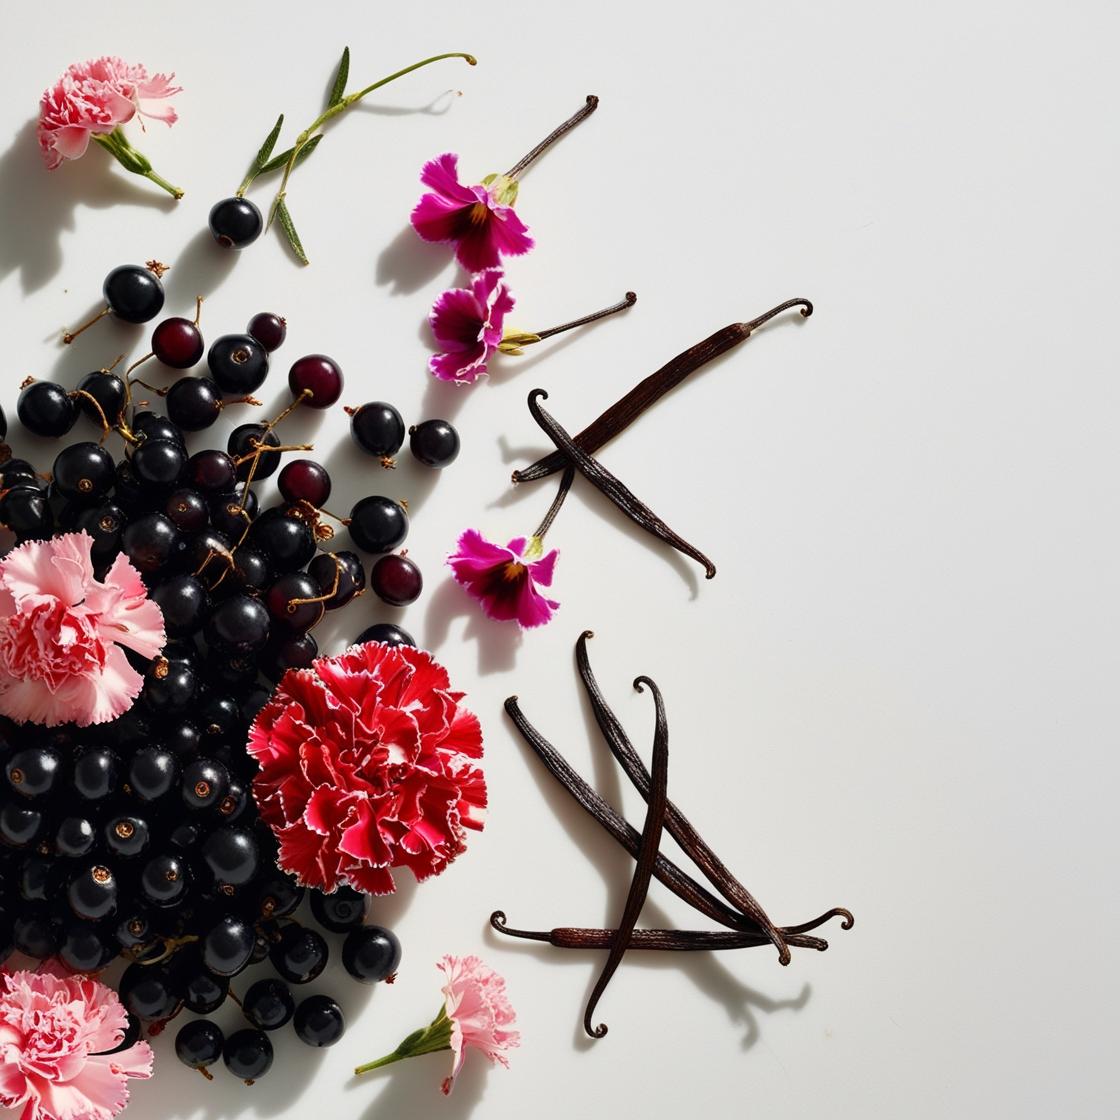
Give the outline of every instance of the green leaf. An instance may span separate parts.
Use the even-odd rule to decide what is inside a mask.
[[[348,78],[350,54],[348,45],[343,52],[328,101],[328,108],[334,107],[342,100]]]
[[[289,148],[278,155],[272,157],[259,170],[258,174],[268,174],[285,166],[291,157],[293,149]],[[298,166],[307,159],[317,146],[324,134],[320,133],[310,139],[306,145],[302,148],[296,158],[293,168]]]
[[[280,198],[276,208],[276,214],[292,249],[296,256],[303,265],[310,264],[308,260],[286,204],[285,200]]]
[[[259,150],[254,161],[254,167],[258,174],[264,169],[274,148],[284,121],[284,116],[281,112],[276,123]]]

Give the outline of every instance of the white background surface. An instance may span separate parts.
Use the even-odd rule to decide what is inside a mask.
[[[55,333],[93,305],[110,266],[155,257],[170,261],[168,313],[185,313],[201,291],[209,335],[236,330],[266,307],[288,315],[290,338],[262,395],[280,402],[288,363],[309,350],[335,355],[350,378],[345,400],[392,399],[410,421],[443,414],[460,426],[465,451],[437,483],[409,468],[385,477],[346,446],[341,412],[313,432],[343,507],[370,490],[413,499],[411,550],[429,579],[425,596],[400,621],[436,650],[483,719],[493,811],[486,831],[445,876],[377,907],[405,944],[399,984],[368,993],[331,978],[352,1022],[342,1045],[317,1054],[286,1038],[271,1076],[251,1091],[181,1070],[163,1041],[155,1081],[137,1087],[129,1118],[561,1116],[590,1110],[666,1119],[683,1109],[789,1117],[1100,1116],[1115,1099],[1116,477],[1117,172],[1115,50],[1120,21],[1107,3],[796,4],[692,3],[671,9],[570,1],[557,6],[353,4],[27,5],[6,14],[0,138],[0,277],[9,417],[23,375],[76,380],[123,349],[142,354],[147,335],[104,324],[67,350]],[[611,1034],[590,1045],[577,1026],[600,957],[498,941],[485,927],[495,906],[523,927],[616,923],[632,865],[554,786],[506,724],[500,701],[516,690],[530,716],[607,795],[641,816],[590,728],[571,660],[576,635],[590,625],[598,676],[647,758],[653,716],[628,681],[647,672],[664,687],[671,725],[671,793],[779,921],[798,922],[836,903],[856,911],[856,929],[782,970],[771,951],[626,961],[600,1008]],[[508,472],[546,447],[523,406],[529,388],[548,387],[552,411],[574,431],[665,359],[723,325],[798,294],[817,302],[813,320],[778,324],[692,380],[603,453],[603,460],[720,566],[714,582],[632,530],[583,483],[556,524],[558,618],[538,634],[487,623],[443,576],[439,561],[467,524],[500,538],[531,531],[551,496],[545,488],[510,492]],[[519,206],[539,248],[508,266],[522,328],[542,328],[638,290],[630,314],[498,364],[490,383],[460,394],[430,384],[424,314],[455,274],[446,252],[420,246],[405,227],[424,159],[455,149],[467,175],[503,170],[594,91],[601,110],[526,175]],[[187,195],[178,207],[97,152],[49,177],[40,167],[29,124],[39,93],[70,61],[106,52],[178,72],[180,124],[131,137]],[[316,114],[343,44],[353,47],[352,89],[432,52],[469,49],[481,64],[445,63],[410,77],[340,120],[293,182],[289,202],[314,264],[300,271],[272,235],[236,259],[213,251],[203,230],[209,204],[231,191],[280,109],[297,129]],[[449,1102],[438,1095],[444,1059],[426,1057],[354,1084],[352,1065],[385,1052],[438,1009],[437,956],[477,950],[508,976],[524,1039],[509,1072],[472,1067]],[[699,923],[655,884],[645,922]],[[335,646],[382,616],[367,596],[350,613]],[[285,431],[312,434],[310,415]]]

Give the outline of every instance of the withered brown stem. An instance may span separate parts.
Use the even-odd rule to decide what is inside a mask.
[[[584,105],[567,120],[555,129],[550,134],[523,157],[505,174],[508,179],[516,179],[521,174],[550,147],[594,112],[599,105],[598,95],[588,95]]]

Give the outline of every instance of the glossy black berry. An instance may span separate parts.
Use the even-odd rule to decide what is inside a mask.
[[[253,834],[246,829],[237,827],[226,827],[215,830],[203,843],[202,855],[216,882],[223,885],[242,886],[250,882],[255,875],[259,866],[259,849]]]
[[[179,765],[174,753],[161,746],[150,746],[137,751],[132,758],[128,772],[128,783],[134,795],[144,801],[153,801],[165,796],[176,785],[179,775]]]
[[[256,599],[246,594],[237,594],[214,607],[204,630],[207,642],[249,651],[258,649],[264,645],[269,635],[269,613],[265,606]]]
[[[169,367],[182,370],[194,366],[201,359],[204,349],[204,340],[198,326],[193,321],[180,317],[173,317],[161,321],[154,330],[151,339],[151,349],[158,360]]]
[[[45,909],[39,904],[22,908],[13,918],[11,935],[14,946],[18,951],[36,960],[45,960],[57,954],[61,938],[61,929],[57,923],[51,920]]]
[[[131,428],[138,437],[149,440],[165,439],[184,444],[183,434],[179,427],[167,417],[150,410],[145,410],[136,413],[132,419]]]
[[[199,956],[187,973],[184,983],[183,996],[185,1008],[197,1014],[208,1014],[218,1009],[225,1001],[229,993],[230,983],[228,977],[217,976],[204,967]]]
[[[116,911],[118,892],[117,881],[111,870],[103,864],[96,863],[78,872],[69,882],[66,896],[72,910],[80,918],[92,921],[99,921],[112,915]]]
[[[67,926],[59,951],[59,955],[65,964],[74,971],[87,974],[99,971],[108,965],[117,954],[118,950],[116,946],[110,943],[97,926],[91,923],[79,921]]]
[[[92,537],[91,558],[96,568],[107,564],[115,557],[119,550],[120,533],[127,520],[124,510],[114,504],[105,503],[81,508],[74,522],[73,530],[86,532]]]
[[[115,463],[109,452],[96,443],[85,441],[66,446],[56,457],[52,469],[53,482],[58,493],[72,501],[82,503],[92,503],[102,499],[109,491],[115,482]]]
[[[240,547],[234,555],[234,567],[230,577],[234,584],[250,594],[259,594],[265,591],[274,579],[272,568],[263,554],[251,548]]]
[[[0,497],[0,524],[7,526],[21,541],[42,539],[50,536],[53,532],[55,521],[53,512],[45,495],[38,491],[27,489],[12,490]]]
[[[187,464],[186,476],[188,484],[197,490],[207,495],[224,494],[232,491],[237,482],[235,465],[229,455],[218,449],[206,449],[191,456]]]
[[[223,800],[229,788],[230,774],[224,765],[208,758],[198,758],[183,769],[181,784],[182,796],[188,810],[199,811],[215,807]]]
[[[187,461],[186,451],[181,443],[175,440],[146,438],[132,455],[132,466],[135,477],[142,488],[148,491],[166,490],[177,484],[184,472]]]
[[[180,534],[170,519],[159,513],[151,513],[141,517],[127,525],[121,533],[121,550],[141,572],[154,572],[166,566],[172,559],[180,542]]]
[[[98,801],[106,797],[115,787],[120,764],[118,756],[109,748],[86,748],[76,759],[73,771],[73,786],[79,797],[89,801]]]
[[[259,423],[245,423],[232,430],[227,442],[227,451],[235,461],[245,456],[252,456],[237,465],[238,478],[243,481],[247,479],[255,458],[257,464],[253,474],[254,481],[262,480],[271,476],[280,467],[281,453],[265,450],[258,457],[254,454],[258,444],[265,447],[279,447],[281,442],[275,431]]]
[[[135,265],[123,265],[112,270],[107,276],[103,284],[103,293],[106,304],[116,317],[129,323],[142,323],[152,320],[162,309],[165,297],[162,283],[155,273],[144,267]]]
[[[155,934],[151,919],[146,910],[134,908],[118,919],[113,930],[113,936],[119,946],[125,949],[133,949],[139,946],[148,944],[153,938]]]
[[[396,454],[404,443],[405,426],[401,415],[395,407],[385,402],[368,402],[351,412],[351,435],[356,444],[369,454],[379,458],[387,458]]]
[[[276,572],[281,573],[294,572],[308,564],[316,552],[315,538],[307,523],[278,509],[264,511],[255,521],[249,532],[248,539],[251,546],[264,554]]]
[[[209,580],[215,580],[218,574],[225,566],[224,556],[229,553],[231,542],[226,536],[212,529],[203,530],[183,538],[181,547],[175,557],[180,570],[203,575]]]
[[[150,840],[150,831],[147,821],[140,817],[127,815],[118,815],[110,818],[103,827],[103,839],[108,850],[114,854],[123,857],[131,857],[139,855],[146,850]]]
[[[247,327],[247,333],[253,336],[269,352],[275,351],[282,345],[286,337],[286,320],[282,317],[275,314],[262,312],[252,317]]]
[[[401,959],[401,947],[397,938],[390,930],[376,926],[365,926],[351,931],[343,942],[342,961],[347,972],[356,979],[365,983],[374,983],[386,980],[396,973]]]
[[[19,881],[19,895],[25,901],[30,902],[45,901],[50,899],[59,879],[59,865],[51,858],[36,854],[27,858],[20,868]]]
[[[225,1039],[221,1030],[216,1024],[204,1019],[187,1022],[177,1033],[175,1041],[176,1056],[181,1063],[191,1069],[202,1070],[212,1065],[222,1057],[225,1044]]]
[[[406,631],[397,625],[388,623],[379,623],[371,626],[359,634],[355,641],[356,645],[368,642],[378,642],[392,647],[403,646],[416,647],[416,640]]]
[[[460,452],[460,438],[455,428],[447,421],[440,419],[431,419],[409,428],[411,454],[420,462],[432,468],[441,469],[451,464]]]
[[[330,1047],[341,1039],[345,1031],[345,1021],[341,1008],[335,1000],[325,995],[314,995],[302,1001],[296,1010],[294,1018],[294,1029],[301,1041],[310,1046],[317,1047]]]
[[[255,241],[263,230],[263,220],[260,210],[250,201],[241,197],[233,196],[217,202],[210,210],[208,221],[209,228],[216,241],[225,248],[241,249]]]
[[[281,471],[277,481],[278,489],[286,501],[294,503],[304,501],[316,508],[322,508],[329,498],[332,487],[330,476],[324,467],[311,459],[298,459],[287,463]]]
[[[160,1021],[169,1018],[174,1012],[180,1001],[178,987],[168,968],[162,964],[152,965],[134,963],[127,968],[120,979],[118,990],[122,1002],[130,1012],[145,1021]]]
[[[59,855],[66,858],[77,858],[87,855],[93,847],[96,840],[96,833],[92,822],[84,816],[67,816],[59,823],[55,837],[55,848]]]
[[[273,682],[278,681],[288,669],[308,668],[318,655],[318,645],[313,635],[307,633],[281,635],[273,638],[263,652],[261,659],[261,671]]]
[[[22,390],[17,401],[17,416],[26,429],[36,435],[53,438],[61,437],[71,430],[78,416],[78,407],[74,398],[60,385],[44,381],[35,381]]]
[[[27,798],[37,798],[49,793],[59,778],[62,766],[62,759],[59,752],[47,746],[23,748],[9,758],[5,766],[7,781],[12,790]]]
[[[123,412],[127,397],[124,379],[115,373],[103,370],[97,370],[87,374],[78,382],[77,389],[93,398],[97,406],[85,396],[79,394],[76,402],[79,410],[101,427],[102,417],[111,426],[117,422]]]
[[[244,484],[239,482],[234,492],[212,498],[210,504],[210,515],[212,527],[234,541],[240,540],[249,524],[257,515],[258,502],[255,494],[251,489],[246,496],[238,492]]]
[[[154,715],[166,718],[183,715],[193,706],[199,687],[197,675],[192,668],[179,664],[165,664],[161,661],[154,664],[146,674],[141,699],[146,709]],[[174,751],[166,751],[167,754],[174,755]]]
[[[268,591],[265,600],[270,615],[277,625],[297,633],[305,633],[321,620],[325,608],[321,602],[300,602],[320,595],[318,584],[305,572],[290,572],[277,578]]]
[[[227,977],[239,974],[249,963],[255,944],[255,934],[251,925],[241,918],[233,915],[225,915],[205,935],[202,942],[202,959],[206,969],[219,976]]]
[[[322,936],[313,930],[293,923],[285,927],[270,952],[270,961],[282,978],[293,984],[307,983],[316,978],[323,970],[329,958],[329,950]]]
[[[348,527],[349,533],[357,546],[367,552],[380,553],[390,552],[400,547],[407,537],[409,525],[408,515],[401,504],[387,497],[373,495],[362,499],[355,504],[351,511]]]
[[[272,1066],[274,1054],[271,1042],[263,1032],[253,1029],[243,1029],[230,1036],[226,1041],[223,1052],[224,1061],[230,1072],[248,1083],[252,1083],[265,1075]]]
[[[181,533],[190,534],[203,530],[209,524],[209,508],[204,498],[196,490],[184,487],[173,491],[168,497],[162,508],[163,512]]]
[[[216,382],[206,377],[184,377],[175,382],[168,391],[165,401],[168,417],[179,428],[191,432],[204,430],[212,425],[221,413],[223,406],[221,391]]]
[[[287,985],[276,978],[265,978],[254,983],[244,995],[242,1002],[245,1015],[254,1026],[265,1031],[274,1031],[284,1026],[292,1019],[296,1009],[295,999]]]
[[[299,906],[305,896],[305,889],[284,873],[276,870],[258,886],[258,913],[264,918],[268,919],[286,916],[294,912]]]
[[[189,874],[186,862],[178,855],[168,853],[152,857],[145,864],[140,875],[139,883],[142,896],[150,904],[161,907],[174,905],[183,897],[189,886]]]
[[[312,354],[298,359],[290,368],[288,382],[293,397],[300,397],[306,390],[305,405],[318,409],[325,409],[337,402],[341,395],[344,382],[342,371],[337,362],[323,354]]]
[[[263,384],[269,371],[268,352],[260,342],[249,334],[232,334],[219,337],[211,346],[207,355],[207,363],[211,376],[224,393],[238,396],[251,394]]]
[[[345,933],[362,924],[365,912],[367,899],[365,894],[347,886],[341,886],[333,894],[325,894],[319,891],[313,891],[311,895],[311,911],[317,922],[330,932]]]
[[[344,550],[332,553],[318,553],[308,566],[307,572],[319,587],[319,593],[331,596],[323,604],[328,611],[348,604],[365,585],[365,570],[362,561],[354,552]]]
[[[394,606],[405,606],[415,601],[421,593],[423,586],[423,578],[419,567],[408,556],[397,554],[389,554],[379,558],[372,567],[370,574],[370,586],[374,593],[385,602]]]

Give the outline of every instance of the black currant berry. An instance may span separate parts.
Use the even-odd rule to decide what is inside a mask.
[[[284,1026],[292,1019],[296,1009],[294,997],[286,984],[276,978],[265,978],[254,983],[244,995],[242,1002],[245,1015],[254,1026],[265,1031],[274,1031]]]
[[[411,453],[418,461],[432,468],[441,469],[451,464],[460,452],[460,438],[455,428],[447,421],[440,419],[431,419],[409,428]]]
[[[321,620],[325,609],[323,603],[300,601],[314,598],[320,594],[317,582],[305,572],[290,572],[279,577],[268,590],[265,601],[270,615],[277,625],[295,633],[304,633],[313,627]]]
[[[73,427],[78,415],[78,407],[75,401],[61,385],[44,381],[34,381],[22,390],[17,401],[17,416],[27,430],[42,437],[57,438],[67,434]]]
[[[127,968],[119,981],[118,990],[122,1002],[129,1011],[143,1021],[160,1021],[170,1018],[180,1002],[178,986],[169,969],[162,964],[152,965],[134,963]]]
[[[305,502],[316,508],[322,508],[329,498],[332,487],[330,476],[324,467],[311,459],[297,459],[286,464],[278,477],[277,484],[281,494],[290,503]]]
[[[173,317],[161,321],[154,330],[151,339],[151,349],[157,359],[163,364],[176,369],[187,369],[198,363],[204,351],[204,340],[197,324],[185,318]]]
[[[79,816],[67,816],[60,822],[55,836],[55,849],[61,857],[77,858],[89,854],[96,840],[96,833],[93,825],[89,819]]]
[[[365,983],[373,983],[386,980],[395,974],[400,964],[401,948],[399,941],[390,930],[377,926],[364,926],[351,931],[347,936],[343,945],[342,958],[345,969],[354,978]]]
[[[179,716],[186,712],[194,701],[199,685],[195,670],[185,665],[160,662],[155,663],[146,675],[141,696],[142,702],[151,713],[162,717]],[[174,756],[174,751],[165,752]]]
[[[344,381],[341,369],[333,359],[321,354],[313,354],[298,359],[290,368],[288,382],[293,397],[300,398],[306,389],[308,395],[304,399],[305,405],[318,409],[325,409],[337,402],[342,393]]]
[[[182,533],[195,533],[204,529],[209,523],[209,509],[204,499],[196,490],[182,488],[172,492],[163,506],[163,512]]]
[[[413,637],[406,631],[394,624],[386,623],[378,623],[364,630],[355,640],[355,644],[362,644],[366,642],[378,642],[392,647],[403,646],[415,647],[416,643]]]
[[[87,974],[99,971],[108,965],[118,953],[117,946],[110,943],[95,924],[80,921],[70,924],[67,928],[58,955],[68,967],[76,972]]]
[[[54,515],[46,497],[39,491],[27,489],[10,490],[0,498],[0,523],[10,529],[20,541],[43,539],[50,536],[54,529]]]
[[[270,952],[271,963],[282,978],[293,984],[307,983],[316,978],[323,970],[329,958],[329,950],[322,936],[313,930],[294,923],[285,927]]]
[[[135,413],[131,424],[131,428],[135,435],[143,439],[153,440],[158,439],[165,439],[184,444],[183,434],[179,427],[168,418],[150,410]]]
[[[202,855],[216,882],[221,885],[244,886],[254,878],[259,866],[259,849],[253,834],[246,829],[234,827],[216,829],[203,843]]]
[[[370,455],[380,458],[390,458],[402,447],[405,436],[405,426],[400,414],[393,405],[383,402],[368,402],[351,412],[351,435],[355,443]]]
[[[179,775],[178,761],[172,752],[161,746],[150,746],[137,751],[131,761],[128,773],[128,783],[134,795],[143,801],[153,801],[165,796],[176,785]]]
[[[199,811],[211,808],[219,804],[226,795],[229,788],[229,773],[225,766],[209,758],[199,758],[184,768],[181,781],[182,797],[188,809]]]
[[[73,786],[78,795],[85,800],[96,801],[103,799],[115,788],[120,762],[118,756],[107,748],[87,748],[76,759],[73,772]]]
[[[296,1010],[294,1018],[294,1029],[301,1041],[310,1046],[322,1048],[332,1046],[341,1039],[345,1031],[345,1020],[341,1009],[336,1001],[325,995],[314,995],[302,1001]]]
[[[373,566],[370,573],[370,586],[374,593],[385,602],[393,606],[405,606],[415,601],[421,593],[423,586],[423,578],[420,569],[409,557],[399,554],[389,554],[379,558]]]
[[[181,429],[192,432],[206,429],[216,421],[223,408],[222,395],[219,387],[212,379],[205,377],[184,377],[175,382],[168,391],[165,401],[168,417]]]
[[[248,651],[256,650],[264,645],[269,635],[269,612],[262,603],[246,594],[236,594],[213,608],[204,630],[207,642]]]
[[[280,635],[272,640],[263,652],[261,659],[261,670],[270,681],[277,682],[288,669],[308,668],[318,655],[318,646],[314,637],[307,633]]]
[[[178,483],[185,469],[187,461],[186,451],[181,442],[169,439],[155,439],[147,437],[132,455],[132,470],[139,484],[147,492],[166,490]]]
[[[267,919],[283,917],[293,913],[299,906],[305,896],[305,889],[294,882],[294,880],[279,870],[275,870],[270,877],[259,885],[258,906],[260,915]]]
[[[184,896],[189,886],[189,874],[186,863],[178,855],[164,854],[155,856],[148,860],[141,872],[139,882],[141,894],[148,903],[160,907],[173,906]]]
[[[57,751],[47,746],[25,748],[18,751],[7,760],[5,771],[8,783],[14,791],[29,799],[49,794],[61,772],[62,758]]]
[[[275,431],[259,423],[245,423],[232,430],[227,442],[227,452],[236,461],[246,456],[251,456],[237,465],[238,478],[243,481],[247,479],[255,458],[256,466],[252,476],[255,481],[270,477],[279,467],[282,453],[265,450],[258,456],[254,454],[258,444],[265,447],[277,447],[281,445],[280,440]]]
[[[53,482],[58,493],[69,500],[85,504],[99,501],[109,492],[115,481],[115,463],[109,452],[96,443],[84,441],[67,446],[56,456],[52,469]]]
[[[123,857],[132,857],[140,854],[147,848],[150,838],[150,833],[147,821],[137,816],[119,815],[111,818],[104,824],[103,835],[106,847],[114,854]]]
[[[233,196],[220,201],[213,206],[209,214],[208,222],[211,233],[219,244],[227,248],[241,249],[255,241],[263,230],[264,224],[260,210],[250,201],[241,197]]]
[[[12,940],[16,950],[36,960],[45,960],[55,955],[58,951],[62,932],[60,926],[52,920],[46,910],[40,905],[22,907],[12,920]]]
[[[156,274],[148,268],[136,265],[123,265],[112,270],[107,276],[103,284],[103,296],[110,310],[117,318],[130,323],[142,323],[152,320],[162,309],[165,297],[162,282]]]
[[[99,921],[112,915],[116,911],[118,893],[117,882],[110,869],[102,864],[95,864],[84,869],[72,878],[67,888],[67,899],[73,912],[80,918],[92,921]]]
[[[231,576],[236,586],[251,594],[261,594],[273,582],[273,571],[265,557],[254,549],[242,547],[238,549],[234,555],[234,566]]]
[[[187,1022],[179,1031],[175,1040],[175,1050],[177,1058],[183,1065],[196,1070],[203,1070],[212,1065],[222,1057],[225,1044],[225,1039],[221,1030],[216,1024],[204,1019]]]
[[[205,935],[202,941],[202,961],[207,969],[218,976],[227,977],[240,973],[249,963],[255,944],[255,936],[252,926],[239,917],[225,914]]]
[[[225,1001],[229,993],[230,983],[228,977],[217,976],[204,967],[201,962],[201,956],[192,957],[189,969],[186,973],[183,998],[185,1007],[196,1014],[208,1014],[218,1009]]]
[[[266,1074],[272,1066],[274,1054],[271,1042],[263,1032],[252,1029],[243,1029],[230,1036],[226,1041],[223,1052],[224,1061],[230,1072],[250,1085]]]
[[[282,573],[294,572],[304,567],[314,557],[316,550],[315,537],[307,523],[278,509],[270,509],[261,514],[253,523],[248,536],[251,546],[264,554],[276,572]]]
[[[347,605],[365,586],[365,570],[360,558],[352,551],[339,551],[332,553],[318,553],[308,566],[307,572],[317,583],[320,594],[331,595],[323,604],[328,611]]]
[[[210,347],[207,356],[207,362],[211,376],[225,394],[250,395],[264,383],[269,370],[268,352],[260,342],[249,334],[232,334],[219,337]]]
[[[250,321],[247,327],[247,333],[256,338],[267,351],[272,352],[279,348],[283,343],[286,337],[286,320],[282,317],[275,314],[262,312],[254,316]]]
[[[81,411],[100,426],[103,418],[109,425],[114,425],[122,415],[127,399],[127,392],[123,378],[114,373],[104,370],[97,370],[88,374],[79,382],[77,387],[80,393],[77,399],[77,405]],[[80,395],[85,394],[93,398],[100,410],[85,396]]]
[[[121,533],[121,550],[141,572],[154,572],[166,566],[173,557],[180,542],[179,532],[167,517],[159,513],[150,513],[128,524]]]
[[[375,495],[361,499],[351,510],[348,528],[351,537],[360,549],[373,553],[384,553],[393,551],[402,545],[407,536],[409,525],[408,515],[401,504],[386,497]]]
[[[187,464],[187,482],[196,490],[208,495],[230,493],[237,482],[235,465],[229,455],[218,449],[207,449],[192,455]]]

